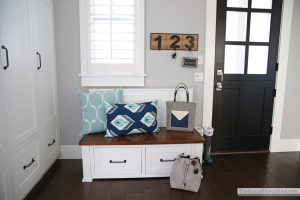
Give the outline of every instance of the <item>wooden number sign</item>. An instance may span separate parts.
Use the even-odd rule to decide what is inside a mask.
[[[151,50],[190,50],[197,51],[198,49],[198,34],[175,34],[155,33],[151,33],[151,44],[150,46]]]

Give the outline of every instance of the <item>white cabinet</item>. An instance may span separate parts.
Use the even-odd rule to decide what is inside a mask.
[[[23,199],[26,195],[56,159],[60,152],[60,137],[58,121],[56,72],[53,19],[53,3],[49,0],[0,0],[0,200],[5,199]],[[5,68],[3,66],[10,65]]]
[[[95,144],[87,145],[82,145],[83,178],[82,182],[92,182],[93,179],[120,178],[156,177],[169,177],[174,159],[180,154],[189,155],[193,158],[197,156],[200,158],[201,164],[202,162],[203,143],[192,143],[190,144],[182,144],[142,145],[93,145]]]
[[[10,171],[8,159],[7,159],[1,163],[0,164],[0,200],[11,200],[12,198],[12,192],[11,187],[12,189],[10,175]]]
[[[55,124],[58,120],[56,82],[56,76],[55,63],[53,22],[52,7],[52,3],[47,0],[29,0],[29,5],[32,20],[33,46],[33,63],[36,75],[37,96],[39,112],[39,121],[42,129],[51,124]]]
[[[6,47],[8,51],[7,53],[5,49],[1,49],[2,61],[0,70],[2,71],[0,79],[1,82],[4,114],[6,120],[7,134],[10,146],[10,148],[13,148],[38,132],[37,118],[36,89],[34,70],[32,66],[31,57],[28,11],[27,0],[0,0],[0,44]],[[7,63],[6,55],[8,53],[9,66],[5,71],[3,68]]]

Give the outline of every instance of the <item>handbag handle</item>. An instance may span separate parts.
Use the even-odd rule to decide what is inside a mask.
[[[187,102],[189,102],[189,94],[187,86],[183,83],[182,82],[180,83],[175,87],[174,98],[174,102],[176,102],[177,91],[181,88],[185,89],[186,90]],[[180,86],[182,84],[185,86]]]

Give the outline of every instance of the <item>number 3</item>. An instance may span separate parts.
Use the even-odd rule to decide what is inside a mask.
[[[194,37],[192,36],[187,36],[186,39],[191,39],[189,40],[190,46],[187,44],[185,44],[185,47],[189,49],[192,49],[194,47],[194,43],[193,40],[194,42]]]

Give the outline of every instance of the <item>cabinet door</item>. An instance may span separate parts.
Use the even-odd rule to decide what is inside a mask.
[[[58,121],[56,83],[55,59],[54,50],[54,40],[52,7],[52,3],[47,0],[30,0],[29,3],[32,21],[33,28],[34,56],[37,85],[37,93],[39,113],[39,121],[42,129],[49,125],[52,125]]]
[[[4,126],[4,119],[2,105],[2,101],[1,90],[0,92],[0,163],[2,160],[2,156],[7,152],[6,143],[5,133]],[[1,62],[1,57],[0,60]]]
[[[3,106],[8,140],[11,148],[14,147],[38,132],[37,119],[36,93],[34,71],[31,61],[30,52],[29,28],[28,17],[28,9],[26,0],[0,0],[0,45],[4,45],[8,51],[9,67],[5,70],[2,66],[7,65],[6,53],[5,49],[1,49],[2,62],[1,64],[0,83],[2,90]]]
[[[8,159],[7,159],[1,163],[0,164],[0,200],[8,200],[12,199],[12,193],[11,188],[12,188],[10,175],[10,171]]]

